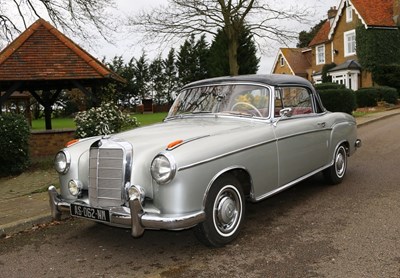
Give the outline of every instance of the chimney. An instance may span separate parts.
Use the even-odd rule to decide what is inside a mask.
[[[396,25],[400,26],[400,0],[393,0],[393,19]]]
[[[329,8],[327,15],[328,13],[328,18],[330,25],[331,27],[333,22],[336,16],[338,11],[337,10],[336,6]],[[400,0],[393,0],[396,2],[400,1]]]

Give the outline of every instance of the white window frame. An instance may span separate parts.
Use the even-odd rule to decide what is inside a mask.
[[[322,75],[320,74],[316,75],[314,75],[313,78],[314,83],[317,84],[321,84],[322,82]]]
[[[329,73],[329,74],[332,78],[332,82],[345,85],[346,88],[351,89],[355,91],[359,89],[360,70],[343,70],[342,71],[334,72]]]
[[[344,55],[345,57],[349,56],[356,55],[356,33],[354,29],[346,32],[344,32]],[[349,45],[350,43],[354,43],[354,49],[353,51],[349,51],[350,47]],[[354,40],[350,41],[349,38],[351,38],[354,37]]]
[[[347,6],[346,11],[346,22],[348,23],[353,21],[353,17],[352,6],[348,5],[350,6]]]
[[[324,64],[325,64],[325,45],[323,44],[321,45],[316,46],[316,63],[317,65]]]

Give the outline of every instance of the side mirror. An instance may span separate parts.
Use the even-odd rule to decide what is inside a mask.
[[[293,108],[283,108],[285,109],[281,109],[279,112],[280,116],[283,117],[291,117],[293,112],[292,109]]]
[[[292,108],[288,107],[290,108],[285,108],[280,110],[279,112],[280,118],[278,118],[276,122],[273,125],[276,127],[279,121],[284,117],[286,118],[287,117],[291,117],[293,112]]]

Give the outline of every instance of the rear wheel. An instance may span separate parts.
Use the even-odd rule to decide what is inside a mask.
[[[195,229],[195,234],[200,241],[209,246],[218,247],[224,246],[236,238],[242,225],[245,209],[244,196],[243,191],[237,179],[232,176],[224,176],[215,181],[211,187],[207,197],[205,206],[206,220],[200,224]]]
[[[323,171],[323,174],[326,180],[329,184],[335,185],[341,183],[343,179],[347,169],[347,152],[345,146],[341,145],[340,145],[335,152],[334,161],[333,165]]]

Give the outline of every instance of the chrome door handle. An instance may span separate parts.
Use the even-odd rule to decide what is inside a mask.
[[[322,128],[323,128],[327,125],[326,124],[325,122],[321,122],[317,123],[318,126]]]

